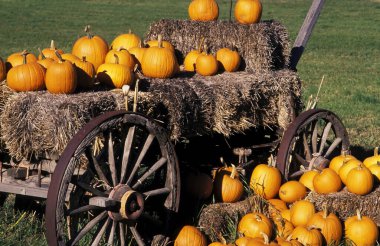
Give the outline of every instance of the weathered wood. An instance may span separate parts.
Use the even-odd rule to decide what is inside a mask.
[[[135,190],[144,182],[146,178],[147,178],[161,167],[165,164],[167,163],[167,159],[165,157],[161,157],[147,172],[143,174],[143,175],[139,180],[138,178],[137,182],[131,187]]]
[[[134,126],[133,126],[129,128],[127,136],[125,141],[123,153],[122,165],[121,170],[121,174],[120,183],[126,182],[125,181],[127,168],[129,160],[131,148],[132,147],[133,139],[136,127]]]
[[[48,187],[32,187],[24,185],[16,184],[14,184],[0,183],[0,192],[11,193],[21,195],[29,196],[38,198],[42,198],[46,199],[47,197]]]
[[[112,207],[118,204],[118,202],[110,198],[106,197],[91,197],[89,200],[89,205],[93,205],[98,207],[107,208]]]
[[[108,146],[108,162],[110,167],[111,175],[113,183],[113,186],[116,186],[118,183],[117,173],[116,169],[114,153],[113,144],[112,132],[109,133]]]
[[[295,70],[298,63],[300,59],[308,41],[311,35],[313,29],[316,23],[320,13],[324,4],[325,0],[313,0],[313,2],[298,33],[297,37],[295,41],[291,52],[290,63],[290,69]]]
[[[86,234],[97,224],[102,220],[106,218],[107,216],[107,211],[104,211],[101,213],[93,219],[86,224],[76,236],[72,242],[71,241],[70,245],[76,245],[85,235]]]

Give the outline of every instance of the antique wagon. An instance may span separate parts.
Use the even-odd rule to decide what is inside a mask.
[[[9,193],[47,200],[46,205],[46,234],[49,245],[83,245],[116,244],[125,245],[131,242],[140,245],[161,245],[168,244],[180,203],[180,167],[178,159],[189,162],[212,156],[230,155],[235,147],[246,149],[268,148],[277,153],[278,167],[286,179],[296,176],[302,167],[328,165],[328,157],[350,147],[347,132],[338,117],[330,111],[319,109],[312,109],[299,114],[301,108],[300,95],[294,92],[300,85],[295,72],[297,65],[323,4],[324,0],[314,0],[291,51],[290,62],[270,61],[271,65],[283,62],[282,70],[260,75],[261,71],[225,75],[200,81],[186,74],[180,78],[169,82],[170,87],[163,81],[148,81],[140,85],[141,92],[119,94],[119,98],[124,99],[127,104],[123,110],[110,111],[93,118],[75,134],[61,153],[53,154],[42,154],[37,158],[25,160],[13,166],[12,161],[0,163],[1,175],[0,192]],[[259,103],[253,105],[252,100],[239,104],[235,110],[241,115],[236,124],[229,122],[228,114],[219,113],[219,121],[206,118],[210,115],[199,117],[181,117],[189,111],[217,111],[228,111],[223,105],[230,100],[228,93],[222,94],[227,83],[239,97],[244,98],[244,80],[255,80],[256,85],[247,89],[248,93],[255,93]],[[285,85],[280,83],[283,76],[295,78],[295,82],[286,86],[285,97],[277,96],[274,105],[261,94],[267,93],[267,97],[273,97],[274,91]],[[186,94],[190,89],[195,96],[208,92],[218,96],[220,100],[212,101],[194,99]],[[146,110],[141,113],[135,112],[139,105],[150,105],[152,101],[156,110],[152,117]],[[252,119],[247,110],[254,107],[256,113],[265,114],[268,120]],[[181,98],[162,97],[163,89],[173,90]],[[174,101],[174,105],[171,109],[152,99],[157,97],[161,100]],[[186,29],[179,23],[175,23],[181,30],[175,30],[164,38],[174,42],[171,36]],[[267,112],[267,107],[279,107],[274,115]],[[256,66],[247,60],[246,69]],[[214,85],[227,80],[222,87]],[[273,21],[261,24],[270,27]],[[33,101],[28,95],[24,95],[28,102]],[[131,108],[133,99],[140,98]],[[176,48],[182,44],[177,39]],[[42,93],[35,101],[42,100]],[[261,91],[258,84],[266,89]],[[177,121],[181,121],[181,125],[175,125]],[[156,25],[165,25],[165,21]],[[154,30],[149,33],[154,36]]]

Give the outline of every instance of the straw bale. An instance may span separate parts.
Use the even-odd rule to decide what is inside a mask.
[[[6,103],[8,99],[14,92],[6,85],[6,81],[4,80],[5,81],[0,81],[0,116]],[[2,124],[0,124],[0,152],[4,152],[4,143],[1,138],[1,130]]]
[[[215,54],[218,49],[226,47],[231,48],[236,48],[243,59],[242,70],[250,72],[265,70],[272,70],[283,69],[288,65],[290,53],[289,35],[285,27],[277,21],[270,20],[250,25],[242,25],[235,22],[223,21],[218,21],[202,22],[187,20],[161,20],[151,24],[150,28],[146,36],[145,41],[157,39],[158,34],[163,35],[163,39],[171,42],[176,49],[177,56],[181,62],[189,51],[194,50],[202,37],[204,37],[211,53]]]
[[[318,194],[314,192],[310,192],[306,199],[314,203],[317,210],[322,210],[325,204],[329,210],[337,214],[338,217],[343,221],[344,221],[349,217],[356,215],[356,210],[359,209],[363,215],[368,216],[373,219],[378,226],[380,226],[380,187],[377,187],[374,191],[364,196],[356,195],[347,191],[346,188],[339,192],[325,195],[321,194]]]

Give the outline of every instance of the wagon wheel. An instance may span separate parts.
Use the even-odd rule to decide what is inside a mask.
[[[340,119],[333,113],[327,110],[319,109],[313,109],[301,113],[289,126],[285,132],[279,147],[277,157],[277,164],[285,179],[291,179],[300,176],[303,172],[309,168],[316,168],[321,169],[329,164],[329,158],[338,155],[341,151],[349,149],[349,140],[347,132]]]
[[[49,245],[156,245],[167,244],[169,237],[171,220],[178,210],[179,202],[179,175],[178,164],[173,147],[166,135],[165,130],[152,120],[142,115],[123,111],[109,112],[94,119],[84,126],[72,139],[63,153],[53,174],[47,198],[46,215],[47,240]]]

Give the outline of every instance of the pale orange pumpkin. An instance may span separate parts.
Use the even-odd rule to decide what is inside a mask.
[[[92,35],[90,32],[90,27],[86,25],[85,31],[87,36],[84,36],[75,41],[72,50],[72,54],[78,57],[86,57],[87,61],[91,62],[94,66],[96,71],[100,65],[104,63],[106,56],[108,52],[108,45],[106,41],[101,37],[97,35]]]
[[[182,228],[176,238],[174,242],[174,246],[205,246],[207,245],[207,241],[205,236],[196,227],[187,225]]]
[[[141,69],[141,62],[145,53],[145,52],[147,49],[142,44],[142,42],[140,42],[139,46],[135,47],[129,49],[129,53],[133,56],[135,62]]]
[[[108,52],[105,59],[105,63],[116,63],[115,53],[117,55],[118,59],[118,63],[126,66],[130,69],[133,70],[136,64],[134,59],[132,55],[127,50],[122,47],[121,47],[117,49],[113,49]]]
[[[320,231],[316,229],[303,227],[304,226],[298,226],[293,230],[291,238],[296,240],[305,245],[322,246],[323,244],[323,237]]]
[[[25,91],[36,91],[44,89],[45,85],[44,84],[45,69],[41,65],[36,62],[31,62],[27,63],[27,54],[23,53],[24,63],[11,68],[8,72],[7,77],[7,85],[12,89],[18,92]]]
[[[214,0],[193,0],[190,4],[188,8],[188,13],[191,20],[200,21],[208,21],[217,20],[219,15],[219,8],[217,2]]]
[[[239,180],[239,176],[235,166],[233,164],[232,166],[232,170],[230,171],[224,169],[217,171],[214,181],[214,192],[216,200],[223,202],[230,202],[228,203],[237,202],[242,197],[244,190],[243,183]]]
[[[260,164],[254,168],[250,180],[250,187],[254,192],[256,194],[266,199],[271,199],[277,196],[279,190],[281,185],[281,174],[279,170],[275,166],[275,162],[269,158],[268,165],[264,164]]]
[[[373,165],[380,164],[380,155],[378,153],[378,149],[380,148],[376,147],[374,150],[374,155],[366,158],[363,162],[363,164],[367,167],[369,167]]]
[[[37,62],[37,58],[34,54],[30,53],[26,50],[23,51],[14,53],[9,56],[8,57],[6,63],[6,70],[8,71],[13,67],[24,64],[24,60],[23,55],[26,54],[26,63]]]
[[[213,189],[213,181],[210,176],[206,174],[201,172],[187,172],[186,177],[185,175],[184,181],[186,193],[196,198],[201,199],[206,199],[210,197],[212,193]]]
[[[250,24],[259,22],[261,17],[262,11],[262,5],[260,1],[261,0],[238,0],[235,6],[234,14],[235,16],[236,21],[242,24]]]
[[[342,238],[343,231],[342,224],[338,217],[333,213],[328,213],[327,208],[328,207],[324,207],[324,210],[315,214],[312,216],[307,224],[308,227],[312,227],[311,226],[320,230],[324,238],[328,245],[339,245]]]
[[[368,168],[372,174],[376,177],[376,181],[379,182],[380,180],[380,164],[375,164],[377,165],[372,165]]]
[[[271,217],[274,218],[278,216],[281,212],[281,211],[286,210],[288,209],[286,203],[283,201],[279,199],[269,199],[268,202],[268,210]]]
[[[115,55],[116,61],[116,63],[107,63],[100,65],[98,69],[97,70],[97,79],[102,83],[112,87],[118,88],[122,88],[123,85],[131,85],[134,81],[134,73],[126,66],[118,63],[117,56],[118,55]]]
[[[218,71],[218,63],[215,56],[207,52],[207,47],[205,44],[204,49],[204,53],[199,54],[196,60],[195,67],[196,73],[197,73],[204,76],[211,76],[215,75]]]
[[[200,42],[198,45],[198,49],[196,50],[192,50],[185,56],[184,63],[184,70],[187,71],[194,72],[195,70],[195,68],[196,60],[201,53],[202,53],[202,49],[204,38],[201,38]]]
[[[111,45],[111,49],[117,50],[121,48],[127,49],[128,51],[132,48],[137,47],[141,42],[141,38],[137,35],[133,33],[132,32],[130,29],[128,33],[121,34],[116,37],[112,42]]]
[[[313,181],[313,185],[316,192],[320,194],[326,194],[340,191],[342,187],[342,183],[340,178],[338,174],[333,170],[329,168],[325,168],[318,174],[314,177]]]
[[[305,186],[301,183],[297,181],[292,180],[285,183],[281,186],[278,193],[281,200],[285,201],[287,203],[292,203],[299,200],[303,199],[306,195],[307,190]]]
[[[347,177],[346,186],[348,191],[355,194],[360,195],[365,195],[371,192],[373,187],[373,176],[369,169],[362,164],[359,164],[359,166],[355,168],[354,168],[348,173]]]
[[[216,56],[217,61],[220,63],[220,67],[224,70],[228,72],[234,72],[238,70],[240,65],[241,59],[239,54],[237,51],[228,49],[229,48],[222,48],[217,51]]]
[[[357,215],[348,218],[345,222],[345,237],[357,246],[376,245],[377,240],[379,235],[377,226],[375,222],[370,218],[366,216],[362,216],[359,210],[357,210]]]
[[[155,78],[170,78],[174,76],[179,70],[178,62],[173,52],[166,48],[162,47],[162,37],[163,36],[159,35],[158,40],[158,46],[156,47],[154,46],[147,49],[144,54],[141,64],[143,74],[148,77]]]
[[[82,57],[82,60],[78,60],[74,61],[74,63],[77,69],[77,73],[78,87],[83,88],[91,88],[94,86],[95,82],[95,76],[96,72],[94,67],[92,63],[88,62],[86,59],[86,57]]]
[[[41,60],[40,58],[37,62],[46,69],[48,66],[54,62],[54,59],[45,57],[43,53],[39,47],[38,49],[40,54]]]
[[[55,53],[56,51],[60,54],[62,54],[64,53],[63,50],[59,49],[56,48],[54,40],[51,40],[51,44],[49,48],[44,48],[40,53],[38,57],[38,60],[40,60],[44,59],[42,55],[43,52],[44,57],[53,59],[53,60],[57,61],[59,60]]]
[[[249,213],[244,216],[243,217],[240,221],[238,225],[238,232],[244,235],[244,236],[252,238],[259,237],[263,238],[263,233],[271,237],[273,232],[272,225],[271,221],[264,215],[260,213],[254,213]]]
[[[286,210],[281,211],[281,217],[289,221],[291,221],[290,213],[290,209],[286,209]]]
[[[342,181],[342,183],[346,185],[347,177],[349,172],[353,169],[359,166],[359,165],[363,163],[359,160],[355,159],[351,159],[342,166],[339,170],[339,175]]]
[[[347,162],[352,159],[357,159],[353,156],[349,154],[351,153],[347,150],[342,150],[342,151],[340,155],[335,157],[331,160],[329,164],[329,168],[330,168],[336,172],[338,175],[339,173],[339,169]]]
[[[70,53],[65,53],[61,55],[62,59],[66,61],[71,61],[69,62],[74,63],[76,61],[80,60],[80,58]]]
[[[46,71],[45,80],[46,87],[49,92],[55,94],[69,94],[74,93],[77,87],[77,75],[75,66],[69,61],[64,61],[58,52],[55,52],[59,59],[59,61],[51,64]]]
[[[307,188],[312,191],[314,191],[314,187],[313,182],[314,178],[318,173],[319,175],[318,171],[314,170],[309,170],[302,174],[302,175],[299,180],[299,182],[305,186]]]
[[[3,81],[6,77],[6,68],[5,63],[0,56],[0,81]]]
[[[315,209],[314,204],[310,202],[305,200],[295,202],[291,207],[290,210],[290,222],[295,226],[306,226],[309,220],[315,213]]]

